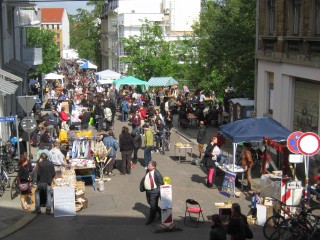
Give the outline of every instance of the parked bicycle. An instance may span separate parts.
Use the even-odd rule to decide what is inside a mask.
[[[301,239],[313,239],[310,233],[313,232],[313,235],[318,234],[320,232],[315,230],[319,229],[318,223],[320,215],[316,218],[315,212],[320,209],[320,207],[313,208],[307,209],[305,203],[305,199],[301,199],[299,205],[287,205],[278,200],[274,198],[270,198],[273,202],[273,216],[269,217],[265,223],[263,229],[263,233],[266,239],[271,240],[280,240],[278,239],[287,240],[292,239],[296,240]],[[294,212],[291,211],[291,208],[295,208]]]
[[[3,196],[4,192],[6,188],[10,188],[10,178],[9,178],[7,173],[3,166],[3,164],[1,160],[0,162],[0,197]]]

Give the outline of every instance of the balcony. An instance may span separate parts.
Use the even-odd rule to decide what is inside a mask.
[[[31,66],[38,65],[42,64],[42,48],[36,47],[24,47],[23,50],[23,63],[24,63]]]

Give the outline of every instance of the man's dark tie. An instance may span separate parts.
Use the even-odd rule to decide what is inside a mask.
[[[154,181],[151,173],[149,171],[149,177],[151,186],[151,190],[154,189]]]

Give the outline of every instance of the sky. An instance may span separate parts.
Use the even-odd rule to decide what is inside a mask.
[[[50,1],[48,0],[48,2],[38,2],[36,3],[39,8],[65,8],[68,14],[75,14],[77,13],[77,9],[80,8],[88,10],[92,10],[93,9],[91,6],[89,7],[86,6],[87,1],[63,1],[59,0],[58,2]]]

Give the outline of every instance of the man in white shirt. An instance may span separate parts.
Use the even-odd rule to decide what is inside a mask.
[[[60,144],[57,142],[56,141],[53,145],[53,147],[49,152],[49,158],[54,165],[56,171],[61,171],[62,166],[63,166],[67,165],[65,161],[65,157],[60,150]]]
[[[159,171],[156,168],[157,164],[156,161],[152,161],[148,164],[147,171],[147,172],[145,176],[141,181],[140,186],[140,191],[146,191],[146,195],[147,201],[150,206],[150,214],[146,224],[147,225],[151,224],[154,220],[156,216],[157,212],[161,218],[161,210],[159,206],[158,207],[158,203],[160,196],[160,185],[164,185],[163,178]]]
[[[202,90],[200,93],[200,97],[199,102],[204,102],[205,98],[205,96]]]

